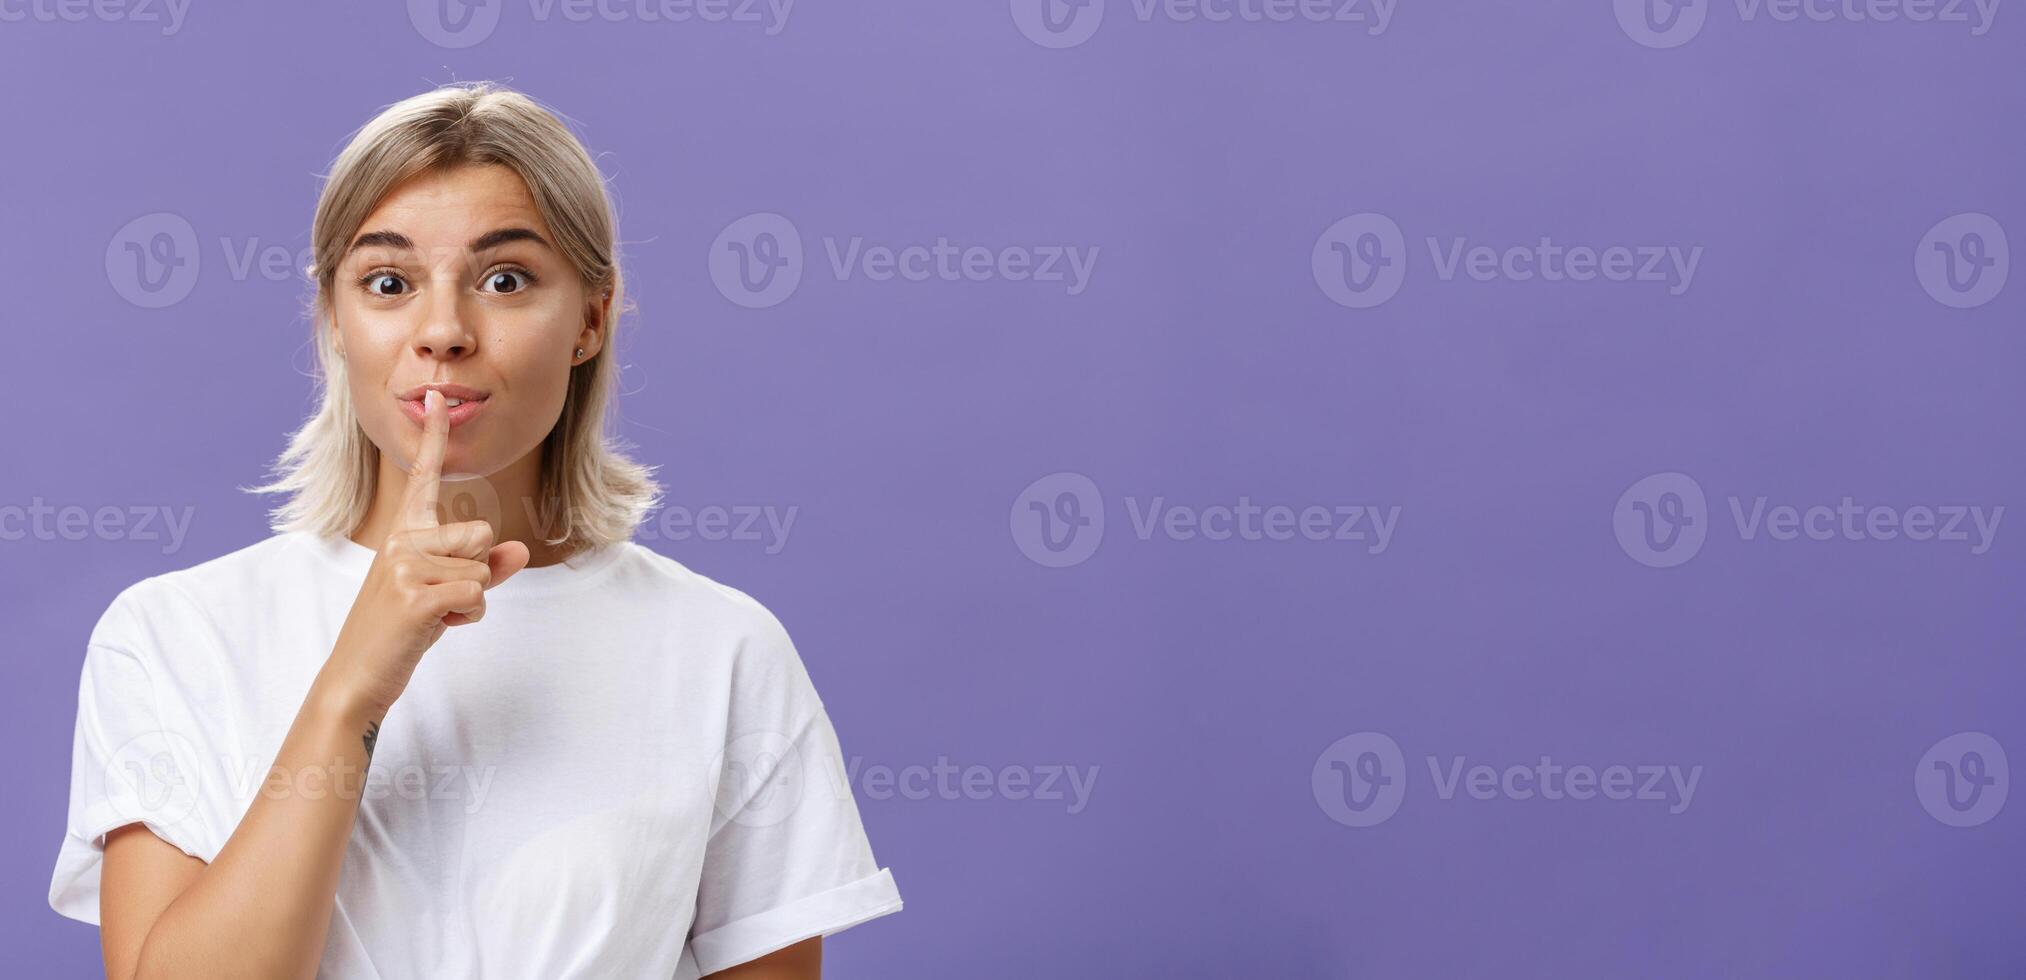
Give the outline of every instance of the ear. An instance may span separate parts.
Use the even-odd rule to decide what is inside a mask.
[[[596,356],[602,348],[611,314],[612,293],[608,290],[593,299],[587,308],[585,325],[574,345],[584,351],[583,361],[587,362]]]

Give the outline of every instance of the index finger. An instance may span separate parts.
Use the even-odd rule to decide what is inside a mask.
[[[424,394],[425,418],[422,437],[414,463],[408,475],[408,505],[406,509],[407,526],[413,528],[433,527],[439,524],[436,509],[438,504],[442,465],[445,453],[449,424],[443,394],[430,388]]]

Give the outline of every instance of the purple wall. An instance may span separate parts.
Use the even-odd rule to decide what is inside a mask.
[[[0,598],[11,667],[0,724],[11,759],[0,939],[25,976],[95,972],[97,932],[48,911],[45,892],[62,830],[78,667],[91,623],[123,585],[247,545],[267,533],[252,484],[310,403],[299,266],[318,178],[347,134],[381,106],[450,79],[503,79],[572,117],[614,182],[636,317],[623,326],[625,434],[667,477],[674,506],[794,523],[754,538],[670,522],[642,541],[763,600],[788,624],[834,716],[877,855],[895,871],[907,911],[838,936],[827,953],[835,977],[2016,977],[2026,970],[2026,800],[2005,806],[2005,750],[2025,765],[2026,453],[2026,281],[2004,286],[2010,241],[2026,245],[2026,14],[1990,0],[1732,0],[1509,3],[1211,0],[1212,21],[1178,0],[802,3],[775,7],[658,2],[316,5],[0,0],[7,358],[0,362]]]

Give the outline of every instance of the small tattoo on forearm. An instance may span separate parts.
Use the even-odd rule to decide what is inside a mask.
[[[367,729],[363,737],[363,742],[369,761],[372,756],[380,727],[378,721],[369,721]]]

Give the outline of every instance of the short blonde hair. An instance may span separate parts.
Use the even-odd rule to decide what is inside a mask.
[[[319,370],[320,404],[274,464],[275,479],[248,492],[288,494],[287,501],[270,512],[272,530],[348,536],[363,522],[375,491],[379,451],[358,424],[331,324],[335,268],[366,218],[393,187],[418,174],[468,164],[504,164],[522,177],[560,249],[594,297],[611,296],[603,346],[594,357],[572,368],[560,420],[542,444],[539,522],[548,522],[549,544],[576,550],[626,540],[659,501],[660,489],[649,468],[629,458],[606,436],[605,421],[615,408],[614,336],[624,304],[613,213],[602,176],[587,151],[555,114],[523,94],[486,81],[447,85],[391,105],[360,129],[336,159],[318,201],[311,235],[315,264],[306,271],[315,285],[310,311]]]

